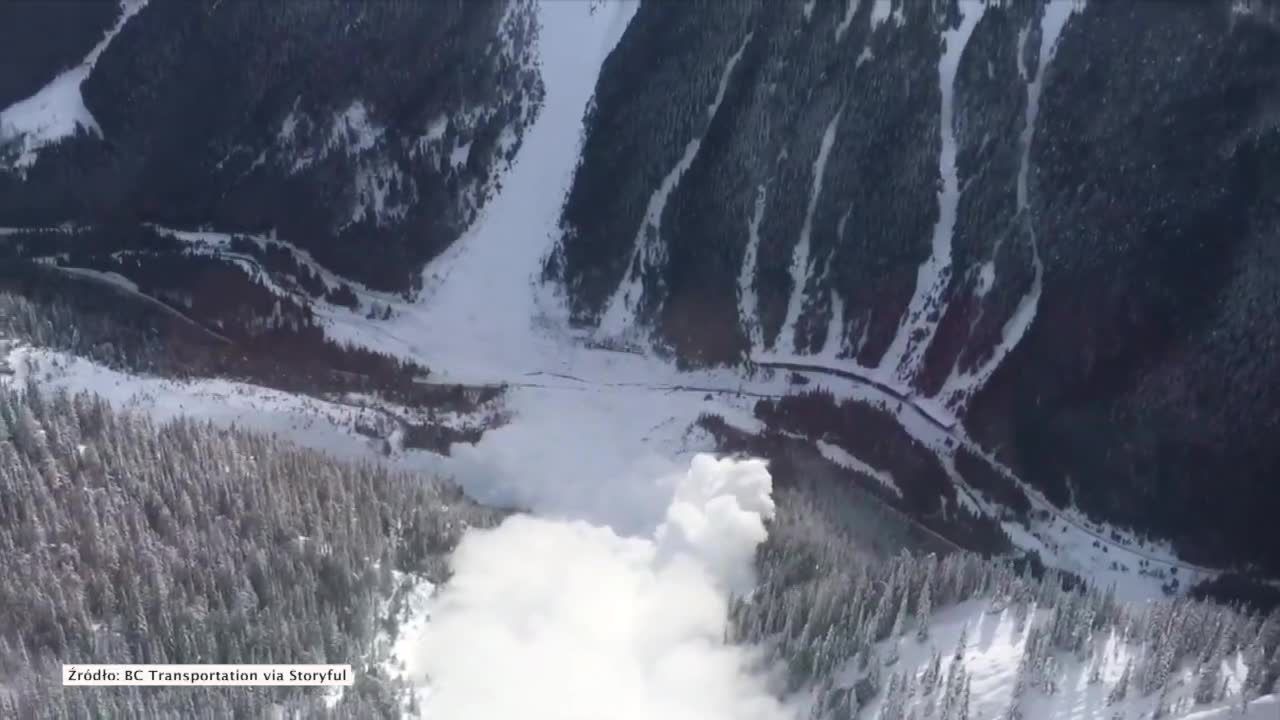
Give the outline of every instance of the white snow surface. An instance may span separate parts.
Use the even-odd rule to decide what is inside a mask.
[[[123,26],[146,5],[147,0],[121,0],[122,13],[116,22],[78,65],[62,72],[35,94],[12,105],[0,112],[0,146],[14,141],[20,143],[20,150],[10,169],[24,170],[34,164],[41,148],[73,135],[80,129],[101,136],[101,129],[85,105],[81,92],[81,85],[92,71],[98,59]]]
[[[543,261],[558,239],[558,214],[577,161],[584,108],[591,97],[601,62],[617,41],[635,9],[635,3],[602,3],[551,2],[540,5],[541,70],[546,89],[545,103],[495,197],[464,236],[424,270],[424,291],[415,301],[351,284],[362,305],[356,310],[319,303],[313,305],[331,338],[414,360],[433,370],[432,381],[508,385],[504,409],[511,421],[486,433],[476,445],[456,444],[449,457],[392,447],[391,464],[450,474],[480,501],[526,508],[543,517],[585,521],[620,534],[646,536],[660,524],[675,490],[671,482],[696,453],[715,450],[712,439],[689,427],[703,411],[718,414],[737,427],[757,427],[751,408],[759,396],[777,397],[792,391],[783,372],[742,373],[739,368],[683,372],[658,356],[603,349],[569,328],[563,300],[538,282]],[[165,417],[181,412],[287,434],[303,444],[344,455],[379,457],[383,446],[352,431],[356,420],[375,422],[375,411],[219,380],[182,382],[127,376],[57,354],[18,350],[41,361],[55,384],[98,391],[119,404],[141,408]],[[962,434],[919,403],[864,382],[808,371],[809,389],[829,389],[838,397],[872,403],[890,410],[913,436],[945,457]],[[228,253],[226,233],[160,229],[203,251]],[[1090,544],[1074,543],[1044,559],[1066,563],[1095,552]],[[231,258],[261,277],[273,291],[285,294],[248,256]],[[301,252],[297,255],[331,287],[342,281]],[[364,316],[373,302],[391,309],[391,319],[373,322]],[[1027,532],[1022,539],[1030,547],[1058,546]],[[1158,594],[1160,581],[1144,577],[1141,590]],[[749,232],[764,209],[762,188]],[[277,242],[270,236],[257,236],[258,243]]]
[[[939,215],[933,231],[930,254],[918,270],[914,293],[892,343],[882,358],[879,367],[882,375],[893,376],[907,385],[918,371],[925,349],[931,340],[943,311],[943,300],[951,271],[952,243],[960,192],[956,163],[957,145],[954,124],[955,79],[963,53],[974,28],[986,10],[986,4],[961,2],[958,6],[962,22],[943,33],[944,48],[938,67],[941,95],[940,120],[941,151],[939,157],[939,170],[942,180],[939,196]]]
[[[816,445],[819,451],[825,458],[838,465],[867,475],[878,481],[887,489],[899,497],[903,496],[900,489],[890,473],[876,469],[863,461],[857,458],[841,447],[825,441],[819,440]]]
[[[290,438],[298,444],[346,459],[361,460],[379,456],[378,443],[353,431],[354,424],[375,425],[386,420],[383,411],[354,402],[347,404],[325,401],[241,382],[219,379],[203,379],[187,381],[145,377],[118,372],[62,352],[19,346],[9,349],[4,359],[14,374],[0,380],[20,387],[30,380],[45,389],[65,388],[71,392],[90,391],[104,398],[119,410],[143,412],[159,422],[186,415],[227,427],[235,426]],[[425,452],[391,457],[390,462],[405,469],[438,470],[439,459]]]
[[[448,126],[448,116],[442,112],[430,123],[425,134],[422,138],[424,142],[429,143],[441,140],[444,136]]]
[[[844,344],[844,301],[839,293],[833,287],[829,292],[829,300],[831,307],[831,315],[824,343],[820,356],[829,360],[835,360],[843,350]]]
[[[752,217],[747,222],[748,237],[738,284],[739,318],[753,351],[763,349],[762,331],[757,314],[758,296],[755,287],[755,280],[758,263],[758,252],[760,241],[759,230],[767,204],[767,188],[763,185],[758,186]]]
[[[1002,328],[1001,339],[988,359],[971,372],[954,368],[938,394],[939,401],[958,413],[962,412],[970,399],[986,382],[1029,329],[1037,312],[1042,286],[1043,267],[1035,231],[1035,224],[1028,215],[1028,179],[1030,168],[1030,148],[1033,140],[1045,70],[1052,60],[1057,41],[1071,16],[1083,8],[1083,3],[1048,3],[1041,18],[1041,38],[1035,75],[1028,83],[1024,126],[1021,137],[1021,154],[1016,186],[1016,199],[1019,216],[1026,225],[1032,253],[1033,275],[1032,285]],[[983,266],[984,277],[980,289],[983,295],[994,281],[994,267],[989,264]],[[1023,54],[1018,52],[1019,69],[1024,77]],[[1019,35],[1020,47],[1025,41],[1028,33],[1024,30]]]
[[[893,11],[892,0],[873,0],[872,9],[870,15],[870,23],[873,30],[890,18]]]
[[[643,281],[650,268],[661,263],[665,255],[665,246],[661,238],[662,219],[668,199],[697,157],[706,127],[686,144],[682,157],[663,179],[648,201],[645,214],[635,237],[633,250],[620,284],[608,301],[599,324],[600,332],[606,337],[618,338],[633,334],[637,331],[636,325],[643,294]],[[734,69],[753,36],[749,32],[739,47],[727,61],[719,82],[716,96],[707,109],[707,128],[714,117],[722,102]]]
[[[775,344],[797,353],[796,325],[803,310],[807,282],[813,270],[810,252],[813,217],[823,189],[825,170],[834,142],[836,133],[843,110],[843,105],[832,117],[825,128],[813,166],[813,178],[805,217],[793,254],[791,267],[792,289],[784,321]]]
[[[544,516],[587,520],[625,534],[648,533],[659,523],[674,489],[666,481],[698,451],[713,449],[712,440],[688,429],[703,410],[719,413],[735,424],[751,424],[752,393],[785,393],[783,380],[744,381],[734,370],[685,374],[658,357],[599,349],[569,330],[564,305],[538,282],[542,262],[558,238],[558,214],[578,158],[583,110],[593,91],[600,63],[616,42],[634,10],[635,3],[606,3],[593,12],[587,3],[553,2],[540,5],[541,70],[546,89],[546,99],[498,193],[463,237],[424,270],[424,291],[414,301],[352,285],[362,303],[360,311],[317,305],[330,337],[414,360],[433,370],[433,381],[475,384],[508,383],[509,423],[486,433],[477,446],[458,445],[440,465],[481,501],[524,507]],[[226,247],[224,237],[214,233],[180,233],[192,243]],[[392,308],[390,321],[367,321],[363,311],[373,302]],[[338,281],[322,271],[326,284]]]
[[[749,553],[764,536],[756,522],[772,513],[767,473],[709,465],[710,439],[688,429],[701,411],[718,412],[734,425],[755,426],[750,409],[756,398],[789,392],[782,373],[742,377],[737,369],[683,373],[656,356],[594,348],[568,327],[564,303],[537,282],[542,261],[557,240],[558,214],[578,157],[582,117],[602,62],[628,24],[636,3],[545,2],[539,8],[541,65],[547,98],[498,194],[463,238],[424,270],[425,292],[413,302],[353,285],[364,307],[375,301],[393,309],[390,321],[366,321],[361,310],[316,306],[330,336],[421,362],[445,382],[509,383],[510,423],[486,433],[477,445],[455,445],[451,457],[397,450],[386,460],[395,466],[450,474],[479,500],[527,507],[540,517],[521,516],[496,530],[467,535],[449,592],[428,603],[425,585],[392,655],[411,675],[430,672],[437,686],[418,695],[441,718],[508,717],[486,702],[512,702],[522,718],[600,717],[588,687],[578,716],[563,709],[565,672],[539,685],[549,657],[607,678],[611,711],[634,699],[638,718],[796,717],[777,707],[746,669],[746,650],[718,645],[727,590],[749,584]],[[161,420],[183,414],[280,434],[341,457],[379,457],[382,445],[353,432],[353,425],[385,422],[385,406],[323,401],[227,380],[176,381],[126,375],[62,353],[18,347],[7,353],[13,381],[95,391],[119,407],[140,409]],[[1048,563],[1082,571],[1100,581],[1116,580],[1120,597],[1152,597],[1165,577],[1139,572],[1139,560],[1183,568],[1167,549],[1126,540],[1130,570],[1109,572],[1105,564],[1122,557],[1092,545],[1112,532],[1073,513],[1057,513],[1029,530],[1006,524],[1022,546],[1040,548]],[[975,718],[995,717],[1006,707],[1022,639],[1007,613],[970,603],[942,611],[930,635],[947,658],[962,625],[974,640],[963,659],[973,678]],[[912,435],[945,456],[958,436],[923,408],[866,384],[808,372],[810,385],[891,409]],[[1100,718],[1097,691],[1083,686],[1084,671],[1068,670],[1058,696],[1036,699],[1027,718]],[[896,489],[892,477],[823,442],[818,449],[833,462],[860,470]],[[226,248],[224,233],[168,231],[208,252]],[[930,650],[908,639],[901,649],[900,667],[919,667]],[[1062,22],[1046,17],[1038,82]],[[1251,718],[1276,718],[1280,706],[1271,696],[1254,701]],[[754,243],[765,199],[762,187],[748,229]],[[1215,705],[1185,716],[1202,720],[1227,716]],[[819,160],[829,150],[839,112],[827,127]],[[491,693],[493,677],[522,692]],[[300,254],[331,286],[340,280]],[[1134,698],[1130,718],[1150,709]],[[822,189],[819,166],[813,196]]]
[[[1141,538],[1128,531],[1090,520],[1076,509],[1068,509],[1031,520],[1028,528],[1013,522],[1002,522],[1003,526],[1019,547],[1037,551],[1047,564],[1088,578],[1099,587],[1115,586],[1117,598],[1128,601],[1140,601],[1159,596],[1164,592],[1163,587],[1176,579],[1179,593],[1215,574],[1212,570],[1181,561],[1168,544]],[[1026,487],[1034,506],[1042,510],[1051,507],[1042,495]]]
[[[860,0],[846,0],[845,14],[835,30],[835,38],[838,43],[850,26],[860,5]]]
[[[1013,610],[987,600],[973,600],[943,609],[930,620],[928,638],[920,643],[912,633],[880,643],[881,658],[899,657],[898,661],[881,669],[885,685],[890,673],[907,670],[919,679],[935,650],[942,654],[942,674],[945,678],[962,631],[968,635],[961,662],[971,681],[970,718],[985,720],[1004,718],[1011,699],[1018,668],[1033,621],[1046,621],[1051,611],[1043,609],[1032,612],[1020,627]],[[1045,694],[1040,688],[1030,687],[1025,692],[1022,717],[1031,720],[1097,720],[1114,718],[1133,720],[1152,717],[1159,693],[1145,696],[1132,684],[1124,700],[1108,706],[1107,695],[1130,660],[1137,662],[1142,651],[1111,632],[1093,640],[1104,648],[1100,682],[1089,684],[1090,663],[1066,652],[1056,652],[1058,687],[1054,694]],[[1227,684],[1228,698],[1211,704],[1194,706],[1191,695],[1196,686],[1195,668],[1185,666],[1175,672],[1168,700],[1172,712],[1165,717],[1204,720],[1232,717],[1254,720],[1273,720],[1280,715],[1280,702],[1274,694],[1252,700],[1247,715],[1238,715],[1238,694],[1246,667],[1238,655],[1224,660],[1222,675]],[[925,698],[917,692],[905,705],[908,713],[914,710],[918,717],[927,717],[926,708],[940,700],[941,688]],[[878,718],[885,697],[883,692],[858,714],[858,718]],[[846,687],[858,675],[851,662],[841,678]]]
[[[357,98],[346,109],[335,115],[331,124],[329,146],[343,149],[349,155],[356,155],[373,149],[385,134],[385,129],[373,122],[369,117],[368,111],[363,102]]]
[[[351,222],[357,222],[369,216],[379,225],[401,220],[406,216],[414,198],[412,180],[406,177],[395,164],[376,158],[360,162],[357,168],[354,181],[354,194],[351,212]],[[405,183],[409,189],[406,194],[410,196],[400,203],[391,203],[390,192],[392,183]]]

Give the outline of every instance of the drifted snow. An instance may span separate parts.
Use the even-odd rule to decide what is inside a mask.
[[[41,148],[72,136],[80,129],[101,136],[101,129],[85,105],[80,86],[92,71],[98,59],[126,22],[146,5],[147,0],[121,0],[121,16],[80,64],[61,73],[34,95],[10,106],[0,113],[0,146],[15,141],[19,143],[20,151],[11,168],[22,170],[34,164]]]
[[[938,69],[941,92],[940,123],[941,148],[938,167],[943,182],[939,194],[939,215],[933,231],[930,255],[918,269],[914,293],[892,343],[881,360],[879,368],[882,375],[895,377],[906,385],[916,374],[925,349],[931,340],[943,311],[943,298],[947,289],[952,260],[952,240],[960,193],[956,164],[956,141],[954,123],[954,102],[955,80],[961,58],[974,28],[985,11],[985,4],[962,2],[957,5],[961,16],[960,25],[943,33],[944,50],[939,61]]]

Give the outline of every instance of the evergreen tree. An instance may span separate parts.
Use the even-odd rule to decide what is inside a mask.
[[[932,613],[932,592],[933,564],[929,563],[924,582],[921,588],[915,619],[917,631],[917,641],[922,642],[928,639],[930,617]]]
[[[1110,705],[1124,701],[1127,695],[1132,669],[1132,661],[1128,661],[1117,682],[1108,693],[1107,702]]]
[[[466,528],[494,525],[502,515],[470,503],[456,486],[428,477],[392,473],[371,464],[351,465],[262,436],[180,419],[158,427],[138,416],[115,413],[98,397],[28,389],[22,393],[0,388],[0,415],[23,428],[0,442],[0,528],[0,668],[19,710],[4,716],[46,716],[64,711],[78,716],[215,717],[222,711],[256,718],[282,709],[286,716],[385,717],[388,704],[354,696],[327,711],[316,689],[281,687],[256,691],[180,688],[98,688],[90,695],[47,683],[63,661],[120,663],[353,662],[362,677],[379,661],[375,635],[384,611],[415,577],[444,581],[445,558]],[[402,692],[384,676],[370,692],[385,699]],[[404,584],[389,581],[391,570],[403,572]]]
[[[1194,699],[1197,704],[1208,704],[1217,700],[1221,681],[1221,659],[1215,655],[1208,661],[1202,664],[1198,672],[1196,687],[1194,693]]]

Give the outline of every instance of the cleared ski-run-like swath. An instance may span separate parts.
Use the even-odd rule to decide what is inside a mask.
[[[1028,194],[1031,145],[1033,141],[1045,71],[1052,59],[1057,41],[1071,16],[1082,6],[1076,3],[1048,2],[1041,18],[1041,38],[1035,75],[1027,84],[1027,101],[1024,127],[1022,131],[1020,161],[1016,185],[1016,198],[1019,222],[1024,222],[1032,253],[1033,273],[1032,285],[1002,328],[1001,339],[988,359],[970,373],[954,368],[936,398],[954,414],[961,415],[972,396],[983,386],[1005,358],[1025,335],[1035,318],[1042,289],[1043,271],[1034,224],[1030,216]],[[992,267],[990,283],[984,282],[984,287],[988,289],[995,280]]]
[[[762,332],[757,314],[758,298],[755,288],[755,278],[758,261],[758,251],[760,240],[759,230],[767,204],[767,190],[765,185],[758,186],[752,217],[748,221],[748,238],[738,284],[739,315],[741,325],[753,352],[763,348],[763,339]]]
[[[34,164],[41,148],[75,134],[79,127],[101,137],[101,130],[93,116],[85,105],[81,91],[81,85],[91,72],[100,56],[126,23],[146,5],[147,0],[124,0],[121,4],[121,14],[114,25],[103,36],[81,63],[59,74],[35,94],[10,106],[0,113],[0,143],[15,138],[20,138],[21,151],[14,160],[12,169],[22,171]]]
[[[939,60],[938,69],[941,92],[940,119],[941,150],[939,156],[939,171],[943,182],[939,194],[939,215],[933,231],[930,254],[918,269],[915,290],[892,343],[879,363],[879,373],[907,386],[919,370],[924,350],[931,340],[943,311],[942,307],[952,264],[952,240],[960,194],[956,164],[957,143],[953,125],[955,79],[962,55],[975,26],[985,11],[985,4],[963,2],[958,5],[962,20],[959,25],[943,33],[944,50]]]
[[[626,334],[635,327],[644,292],[643,281],[649,269],[661,263],[665,255],[665,247],[661,238],[662,217],[669,197],[694,161],[700,149],[703,136],[723,101],[733,70],[741,58],[753,35],[749,32],[739,47],[726,63],[713,103],[707,108],[707,126],[687,144],[679,161],[665,177],[649,199],[645,213],[634,241],[634,247],[620,284],[608,301],[599,324],[599,330],[603,335],[612,337]]]
[[[793,353],[797,353],[796,325],[803,309],[806,283],[811,272],[810,243],[814,213],[822,192],[825,170],[835,138],[835,133],[843,111],[843,106],[835,113],[825,129],[813,167],[813,180],[804,222],[793,254],[791,267],[792,289],[784,322],[774,345],[788,348]]]

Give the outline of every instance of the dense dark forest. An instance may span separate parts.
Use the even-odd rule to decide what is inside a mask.
[[[755,414],[774,433],[789,434],[830,443],[892,475],[902,496],[885,498],[918,520],[976,552],[999,553],[1011,547],[1007,534],[1000,528],[998,520],[1011,519],[1026,523],[1030,505],[1025,493],[1014,481],[967,448],[956,449],[955,472],[964,485],[958,487],[943,466],[938,454],[910,435],[887,409],[849,400],[839,402],[827,391],[805,391],[777,399],[762,399],[756,403]],[[956,496],[960,492],[978,491],[986,499],[997,502],[1006,518],[973,514]],[[879,487],[878,483],[869,480],[868,487]]]
[[[259,435],[183,420],[157,427],[142,416],[117,413],[93,395],[47,392],[35,385],[0,391],[0,573],[9,580],[0,590],[0,712],[19,717],[395,717],[414,708],[411,692],[382,669],[380,636],[394,636],[403,595],[417,578],[447,583],[449,553],[467,527],[491,527],[503,513],[475,506],[453,485],[368,464],[350,465]],[[927,702],[941,720],[966,720],[970,706],[966,669],[940,655],[921,668],[893,663],[907,643],[927,643],[934,612],[969,602],[1020,618],[1029,632],[1007,718],[1021,718],[1032,692],[1053,696],[1063,662],[1101,663],[1112,635],[1137,648],[1122,680],[1107,688],[1115,703],[1133,693],[1166,708],[1165,695],[1190,672],[1196,688],[1179,702],[1214,703],[1227,698],[1218,668],[1225,657],[1243,657],[1250,668],[1238,692],[1241,701],[1271,691],[1280,675],[1280,620],[1188,598],[1128,607],[1108,592],[1030,563],[1008,563],[1008,541],[986,518],[966,517],[940,488],[903,486],[904,498],[894,498],[869,477],[855,480],[812,453],[814,436],[874,458],[923,456],[907,439],[874,441],[820,429],[875,421],[868,407],[839,405],[822,393],[807,393],[758,405],[757,414],[773,429],[753,438],[708,415],[702,422],[728,450],[772,456],[778,511],[757,557],[760,587],[732,604],[728,640],[760,646],[767,660],[785,669],[785,692],[814,691],[818,716],[845,718],[872,704],[881,707],[881,718],[904,718],[906,706]],[[60,662],[350,662],[357,666],[358,683],[336,699],[303,689],[62,688],[56,681]],[[62,302],[44,306],[0,294],[7,336],[99,347],[113,327]],[[910,520],[911,502],[933,502],[952,511]],[[913,466],[894,467],[906,476],[929,478]],[[1205,585],[1201,597],[1230,590]]]
[[[97,327],[114,323],[119,328],[99,329],[93,341],[113,341],[106,336],[117,333],[122,357],[98,359],[136,369],[146,354],[155,365],[144,369],[196,376],[218,374],[254,379],[274,386],[289,385],[288,390],[342,388],[361,378],[366,386],[380,384],[404,393],[413,378],[426,378],[428,369],[360,348],[342,345],[327,339],[302,290],[273,290],[274,285],[236,261],[240,253],[198,253],[174,238],[146,227],[123,225],[15,233],[0,241],[0,287],[40,305],[67,304]],[[350,295],[349,286],[329,287],[294,261],[290,267],[297,287],[317,291],[314,297]],[[167,353],[131,353],[141,342],[140,333],[175,340]],[[257,248],[256,253],[279,268],[287,263],[279,253]],[[75,323],[53,322],[53,326],[70,331]],[[232,245],[241,250],[252,242],[243,240]],[[86,340],[77,344],[76,351],[86,350]],[[114,303],[101,302],[108,295]]]
[[[823,505],[835,512],[857,518],[865,527],[852,529],[856,545],[865,549],[908,548],[926,552],[964,550],[988,557],[1017,556],[1010,539],[995,517],[975,513],[956,500],[955,487],[948,479],[945,486],[929,485],[930,472],[943,473],[935,455],[915,442],[893,445],[899,434],[880,436],[859,433],[859,443],[852,445],[835,433],[807,434],[773,418],[779,405],[765,399],[757,407],[757,414],[768,423],[765,430],[754,435],[729,425],[718,415],[703,415],[697,423],[714,437],[718,449],[723,452],[770,458],[770,470],[775,486],[799,491],[804,496],[825,498]],[[889,491],[881,482],[865,473],[837,465],[815,450],[814,441],[829,442],[847,451],[871,445],[883,453],[893,448],[904,453],[892,466],[894,480],[901,493]],[[857,406],[857,412],[876,410],[863,406]],[[1039,562],[1033,555],[1026,559],[1034,564]],[[795,406],[804,406],[806,394]],[[783,410],[784,417],[793,410]]]
[[[529,4],[448,0],[426,4],[401,0],[362,4],[339,2],[274,3],[152,0],[111,40],[81,90],[102,135],[82,132],[42,151],[39,163],[21,172],[8,172],[5,147],[0,143],[0,226],[45,226],[64,222],[149,221],[192,228],[205,223],[246,231],[279,230],[281,236],[309,249],[326,266],[385,290],[414,289],[422,264],[456,239],[488,198],[498,170],[510,160],[540,105],[543,90],[531,56],[536,29]],[[120,10],[113,2],[89,3],[72,11],[71,4],[10,2],[0,9],[0,108],[40,88],[61,68],[79,63],[105,27],[99,16],[114,19]]]
[[[915,645],[930,643],[935,613],[965,602],[987,614],[1009,615],[1027,638],[1020,651],[1011,699],[1000,718],[1033,720],[1031,693],[1048,698],[1063,692],[1068,666],[1088,672],[1090,686],[1103,683],[1101,667],[1111,659],[1110,638],[1129,645],[1127,666],[1118,679],[1106,685],[1106,705],[1117,705],[1129,698],[1146,698],[1154,712],[1146,717],[1168,717],[1174,710],[1173,694],[1182,693],[1177,711],[1226,699],[1221,667],[1224,659],[1243,656],[1249,669],[1232,701],[1238,706],[1275,690],[1280,679],[1280,614],[1260,615],[1209,602],[1180,598],[1144,604],[1118,602],[1112,590],[1089,587],[1050,570],[1038,575],[961,551],[878,556],[853,538],[856,532],[807,491],[785,488],[778,492],[778,513],[757,556],[760,586],[733,604],[730,639],[764,645],[771,659],[786,665],[788,689],[807,687],[816,692],[812,718],[867,717],[859,711],[876,702],[881,720],[933,717],[943,720],[966,720],[972,716],[968,671],[959,661],[971,642],[962,629],[955,650],[939,649],[921,666],[897,661]],[[1117,708],[1109,717],[1131,717]]]
[[[500,386],[473,387],[429,382],[429,371],[419,365],[361,348],[338,344],[327,338],[308,306],[295,304],[264,289],[236,265],[205,256],[180,253],[155,256],[137,265],[102,265],[125,273],[162,302],[153,302],[96,278],[70,275],[53,266],[22,261],[0,264],[0,334],[38,346],[74,353],[115,369],[172,378],[226,377],[325,399],[340,399],[348,393],[361,393],[407,407],[416,417],[389,416],[406,429],[406,443],[446,453],[453,441],[476,441],[482,429],[445,426],[431,421],[436,412],[475,410],[487,406],[503,394]],[[224,283],[238,284],[239,292],[223,293]]]
[[[120,5],[112,2],[37,2],[11,0],[0,4],[0,109],[35,93],[47,82],[61,72],[79,64],[121,13]]]
[[[279,705],[291,716],[399,717],[402,696],[378,668],[374,640],[379,631],[394,633],[397,596],[417,579],[446,580],[448,554],[467,527],[493,525],[500,515],[469,502],[454,485],[426,477],[393,473],[373,464],[347,465],[264,436],[183,420],[157,427],[141,416],[116,413],[95,396],[44,392],[34,385],[22,390],[0,390],[0,577],[0,714],[9,717],[262,717]],[[330,711],[316,693],[294,689],[61,688],[59,664],[65,661],[176,663],[353,663],[359,680]]]
[[[970,436],[1058,506],[1074,505],[1095,519],[1172,539],[1189,561],[1247,571],[1280,572],[1280,537],[1268,529],[1278,506],[1280,353],[1274,352],[1280,267],[1277,197],[1280,6],[1273,0],[1215,0],[1197,3],[743,2],[642,3],[603,65],[585,114],[580,158],[558,219],[564,234],[544,268],[580,325],[593,326],[624,278],[642,287],[631,347],[651,344],[685,366],[726,365],[745,370],[754,351],[831,352],[833,362],[875,369],[899,337],[924,344],[898,378],[906,393],[948,405]],[[544,101],[533,3],[471,0],[283,3],[153,0],[121,27],[79,89],[98,129],[62,139],[24,168],[12,163],[21,138],[0,140],[0,227],[91,226],[72,237],[0,235],[0,262],[33,255],[62,268],[116,273],[195,323],[136,309],[169,334],[151,344],[179,357],[184,374],[218,373],[300,391],[341,392],[373,382],[408,404],[421,393],[464,392],[422,387],[396,362],[325,343],[306,310],[320,300],[378,320],[386,307],[362,307],[352,285],[329,283],[284,247],[299,248],[349,282],[412,296],[424,265],[460,237],[490,197]],[[84,56],[120,13],[114,2],[0,4],[0,108],[27,97]],[[264,269],[294,297],[272,296],[241,264],[147,237],[147,223],[280,237],[280,246],[237,240],[227,251]],[[928,513],[940,486],[936,469],[868,415],[885,437],[863,442],[921,473],[911,505]],[[972,486],[1021,514],[1020,494],[961,451],[957,469]],[[936,297],[909,313],[922,269],[945,244]],[[423,446],[448,447],[448,431],[424,427],[412,435]],[[948,396],[947,380],[987,369],[984,382]],[[40,294],[76,294],[65,277]]]
[[[575,320],[594,327],[622,282],[633,277],[643,289],[637,321],[661,346],[688,365],[741,364],[754,352],[830,353],[833,363],[894,371],[911,394],[949,404],[974,438],[1060,507],[1073,503],[1091,516],[1175,540],[1194,562],[1280,571],[1280,536],[1269,529],[1280,502],[1277,446],[1280,369],[1276,305],[1280,292],[1277,194],[1280,130],[1270,109],[1280,98],[1280,6],[1272,1],[1041,2],[765,3],[645,3],[604,65],[575,179],[562,212],[563,240],[547,269],[566,289]],[[945,245],[935,300],[911,307],[925,264]],[[971,397],[943,392],[948,380],[991,366],[998,367]],[[897,337],[925,346],[903,363],[887,355]],[[784,317],[795,310],[794,332],[783,333]],[[1003,357],[999,346],[1012,337],[1018,344]]]

